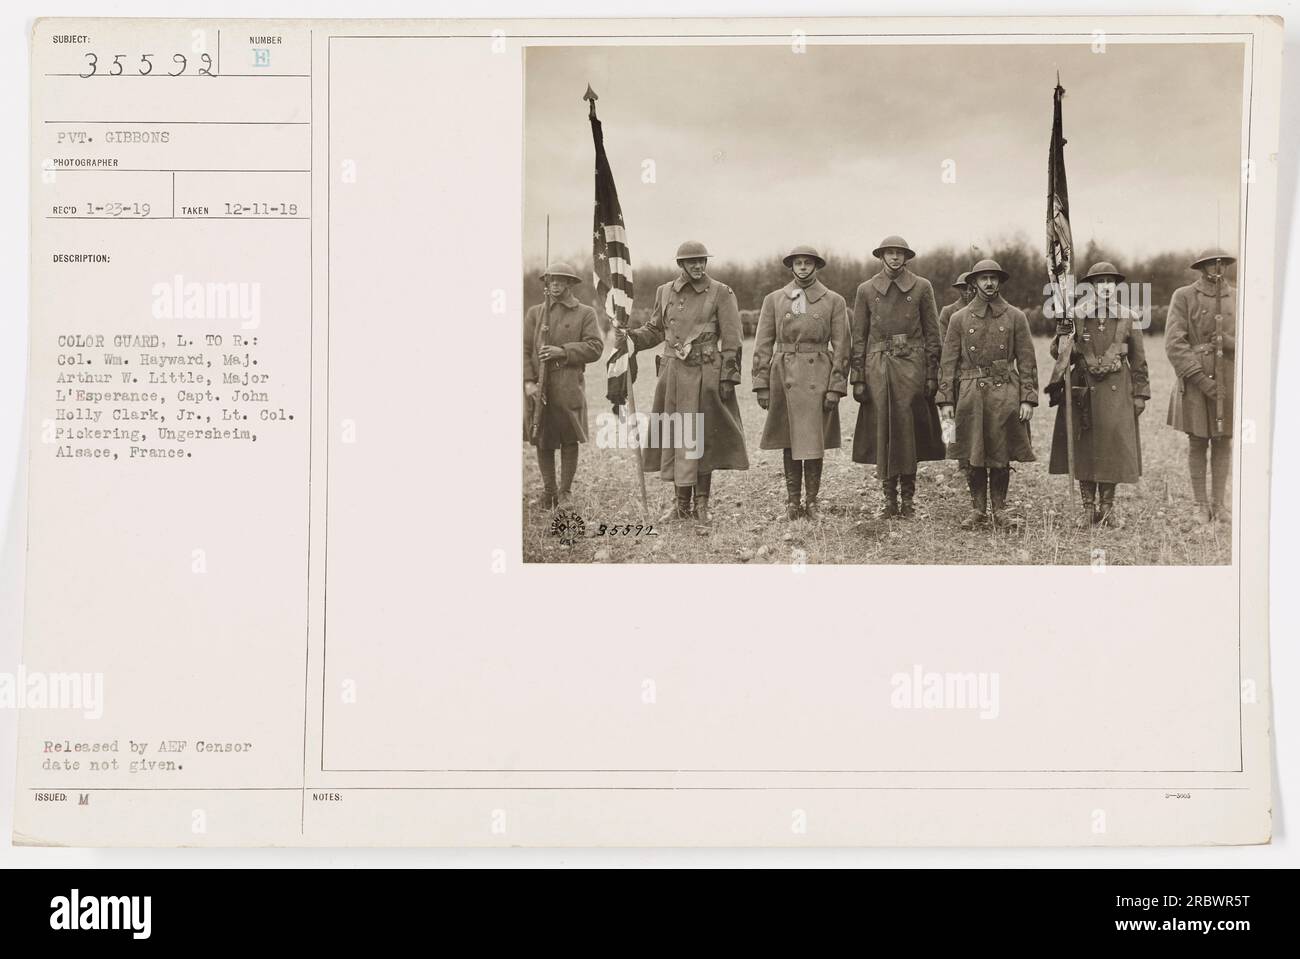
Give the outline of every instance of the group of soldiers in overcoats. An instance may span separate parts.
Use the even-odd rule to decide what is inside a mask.
[[[859,405],[853,437],[853,461],[874,466],[884,499],[883,518],[914,517],[918,463],[954,458],[969,487],[971,507],[961,526],[1016,524],[1006,507],[1012,463],[1034,461],[1029,425],[1040,394],[1037,363],[1027,317],[999,292],[1010,276],[992,259],[981,259],[952,283],[959,298],[938,310],[932,283],[907,267],[916,252],[896,234],[873,249],[882,269],[857,287],[852,308],[817,277],[827,261],[813,246],[796,246],[781,260],[791,279],[762,300],[754,345],[752,388],[766,417],[759,448],[783,451],[787,519],[818,519],[824,451],[841,447],[840,402],[850,389]],[[643,469],[674,485],[674,500],[660,522],[695,518],[701,532],[707,532],[713,471],[749,468],[736,390],[741,380],[741,321],[735,292],[707,273],[708,249],[696,240],[677,249],[678,276],[656,289],[651,318],[637,329],[616,328],[616,343],[635,352],[665,343],[651,414],[698,415],[703,427],[700,455],[687,457],[669,432],[643,451]],[[1057,368],[1047,391],[1057,408],[1048,472],[1067,473],[1070,446],[1081,499],[1079,527],[1121,525],[1115,502],[1116,484],[1137,482],[1142,472],[1139,418],[1151,396],[1141,319],[1116,293],[1126,277],[1112,263],[1100,261],[1083,278],[1088,291],[1057,327],[1072,345],[1068,358],[1059,355],[1060,335],[1051,344]],[[1223,494],[1230,469],[1236,321],[1235,290],[1224,274],[1233,257],[1215,250],[1192,262],[1202,278],[1175,291],[1168,313],[1165,347],[1177,376],[1167,423],[1189,435],[1189,471],[1198,519],[1207,523],[1227,515]],[[567,502],[588,424],[582,370],[603,353],[595,312],[572,296],[579,277],[568,264],[551,264],[542,276],[547,299],[527,312],[524,329],[524,384],[532,415],[526,438],[536,446],[548,507]],[[555,449],[561,450],[561,479],[555,477]],[[1072,416],[1066,416],[1065,390],[1069,388]],[[1212,483],[1206,491],[1207,452]]]

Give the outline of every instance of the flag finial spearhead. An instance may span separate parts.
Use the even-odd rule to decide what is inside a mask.
[[[588,83],[586,91],[583,96],[584,100],[588,101],[589,105],[589,118],[595,118],[595,103],[599,96],[594,92]]]

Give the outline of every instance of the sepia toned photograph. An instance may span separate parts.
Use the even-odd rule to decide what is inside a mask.
[[[534,562],[1131,565],[1220,565],[1232,562],[1240,210],[1253,173],[1243,155],[1245,46],[1234,41],[1118,42],[1100,33],[1074,43],[815,43],[795,33],[788,44],[530,47],[525,60],[523,411],[523,557]]]

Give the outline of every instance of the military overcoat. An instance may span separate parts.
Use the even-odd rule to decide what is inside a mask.
[[[976,468],[1008,466],[1010,462],[1034,462],[1028,422],[1019,421],[1019,403],[1038,404],[1038,378],[1034,347],[1025,314],[999,296],[990,301],[978,296],[952,317],[943,349],[937,402],[942,405],[956,402],[956,439],[952,450],[956,458]]]
[[[594,309],[580,303],[570,290],[564,298],[530,307],[525,316],[523,339],[524,382],[538,382],[542,367],[539,357],[540,347],[546,345],[561,346],[566,356],[547,362],[545,389],[546,403],[533,408],[541,412],[537,438],[532,438],[526,424],[524,438],[543,448],[554,449],[566,444],[587,441],[587,409],[585,393],[585,365],[600,358],[603,348]]]
[[[934,293],[929,281],[904,268],[893,279],[883,271],[857,288],[851,326],[852,347],[851,382],[866,384],[865,398],[859,407],[854,435],[853,460],[860,463],[876,464],[880,478],[916,473],[918,461],[944,459],[946,454],[936,404],[926,394],[926,382],[938,379],[941,350]]]
[[[1075,478],[1084,482],[1137,483],[1142,471],[1139,422],[1134,399],[1150,400],[1149,378],[1141,328],[1141,315],[1119,304],[1109,307],[1092,298],[1074,309],[1076,340],[1071,356],[1071,379],[1075,404],[1073,415]],[[1064,402],[1052,401],[1058,407],[1049,462],[1049,473],[1068,474],[1068,448]],[[1058,358],[1058,340],[1052,340],[1051,355]]]
[[[762,449],[791,449],[793,459],[821,459],[825,449],[841,447],[841,431],[838,407],[826,410],[823,402],[828,391],[842,396],[846,393],[849,362],[849,333],[847,303],[843,297],[816,280],[805,290],[793,281],[764,297],[757,328],[752,379],[754,391],[769,390],[769,405],[760,445]]]
[[[628,335],[638,350],[665,343],[652,410],[656,414],[701,415],[702,436],[697,437],[699,458],[686,455],[692,437],[676,435],[672,420],[660,417],[657,441],[643,449],[643,470],[659,473],[661,479],[679,486],[693,486],[699,474],[721,469],[748,469],[748,461],[741,418],[733,387],[741,381],[741,324],[736,296],[729,286],[707,276],[695,282],[684,273],[657,288],[651,318]],[[723,381],[733,385],[732,394],[724,401],[718,388]]]
[[[1232,436],[1235,387],[1235,347],[1237,326],[1236,289],[1224,279],[1219,290],[1214,283],[1203,277],[1196,282],[1175,291],[1167,314],[1165,340],[1166,352],[1178,378],[1171,398],[1167,421],[1170,426],[1197,437]],[[1221,429],[1216,423],[1217,403],[1188,379],[1199,371],[1215,379],[1223,398],[1223,420]],[[1223,357],[1216,357],[1215,339],[1216,329],[1222,334]]]

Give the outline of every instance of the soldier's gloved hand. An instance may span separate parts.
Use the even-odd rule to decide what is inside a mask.
[[[1134,397],[1134,404],[1137,415],[1141,415],[1144,411],[1146,406],[1146,400],[1141,397]]]
[[[824,398],[824,408],[828,411],[836,409],[841,397],[840,393],[833,391],[827,391]]]
[[[770,391],[767,389],[760,389],[755,391],[758,404],[762,410],[766,410],[769,408],[770,396]]]
[[[938,381],[935,379],[927,379],[925,386],[925,395],[928,400],[933,400],[938,390]]]
[[[953,404],[945,404],[939,407],[941,416],[945,419],[951,420],[955,419],[955,410]]]
[[[634,349],[634,345],[630,341],[626,330],[620,326],[614,327],[614,340],[616,348],[620,348],[627,344],[629,349]]]
[[[539,353],[539,358],[543,361],[549,361],[563,358],[565,355],[565,351],[563,347],[550,345],[545,345],[540,348]]]
[[[853,395],[855,400],[860,403],[864,401],[866,388],[864,383],[855,383],[853,386]]]
[[[1219,388],[1217,383],[1206,374],[1198,372],[1193,377],[1193,382],[1201,391],[1206,397],[1212,400],[1217,398],[1219,394]]]
[[[734,395],[735,384],[728,381],[721,381],[719,385],[719,392],[720,398],[724,401],[729,401]]]
[[[1028,422],[1032,415],[1034,407],[1032,404],[1025,402],[1021,402],[1019,408],[1019,420],[1022,422]]]
[[[529,398],[535,398],[539,391],[538,384],[533,381],[529,381],[524,384],[525,395]]]

